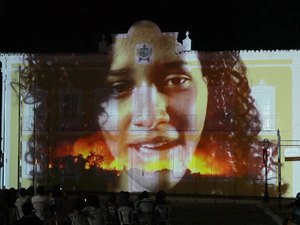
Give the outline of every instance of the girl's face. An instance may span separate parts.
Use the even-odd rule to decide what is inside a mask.
[[[106,82],[106,87],[110,92],[110,97],[101,105],[106,111],[97,118],[105,140],[115,158],[116,167],[127,170],[130,178],[142,190],[156,190],[160,188],[169,188],[176,184],[186,171],[189,163],[194,154],[202,132],[206,112],[207,100],[207,88],[206,83],[201,73],[199,62],[192,65],[197,69],[192,69],[182,55],[176,53],[177,41],[174,35],[161,33],[154,24],[140,24],[131,28],[126,36],[117,37],[114,46],[112,63]]]

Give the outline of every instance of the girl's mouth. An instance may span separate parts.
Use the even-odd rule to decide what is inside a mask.
[[[179,144],[179,140],[178,139],[162,137],[155,137],[155,138],[148,139],[150,138],[140,139],[134,140],[130,142],[129,147],[141,152],[144,152],[149,150],[154,151],[162,151],[170,149]]]

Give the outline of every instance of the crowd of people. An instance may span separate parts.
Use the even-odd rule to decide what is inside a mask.
[[[113,192],[108,195],[103,194],[103,196],[93,193],[72,193],[66,194],[59,185],[54,185],[51,190],[46,190],[44,185],[40,185],[35,190],[32,186],[26,189],[24,187],[17,190],[13,188],[1,190],[0,195],[0,225],[22,225],[26,224],[37,225],[112,225],[122,225],[124,220],[134,224],[153,225],[167,224],[171,208],[171,204],[167,198],[167,194],[162,189],[153,195],[145,191],[136,195],[126,191],[122,191],[118,193]],[[122,209],[126,209],[128,213],[125,215]]]

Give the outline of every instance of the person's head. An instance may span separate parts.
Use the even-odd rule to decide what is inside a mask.
[[[27,192],[25,188],[20,188],[19,192],[19,196],[24,197],[26,196]]]
[[[31,202],[25,202],[21,207],[24,215],[27,216],[25,215],[30,215],[35,213],[33,205]]]
[[[52,191],[52,197],[62,197],[62,195],[63,195],[61,186],[57,184],[55,184],[54,186],[53,184]]]
[[[78,195],[75,200],[74,209],[79,211],[83,209],[85,206],[86,208],[87,202],[86,197],[82,195]]]
[[[34,190],[33,186],[29,186],[26,190],[26,195],[30,197],[34,196]]]
[[[149,195],[148,191],[143,191],[141,194],[141,198],[148,198],[149,196]]]
[[[166,192],[162,190],[160,190],[156,193],[155,198],[155,199],[157,202],[162,201],[166,199]]]
[[[90,206],[97,208],[99,208],[100,204],[98,195],[95,194],[87,196],[87,205]]]
[[[141,188],[149,190],[156,190],[160,185],[168,189],[177,183],[171,181],[172,174],[161,175],[160,172],[173,169],[175,163],[177,175],[181,176],[186,172],[189,162],[195,151],[203,129],[206,112],[208,93],[206,80],[199,69],[193,69],[184,56],[178,53],[177,35],[169,33],[162,33],[155,23],[147,21],[140,21],[132,26],[127,34],[116,36],[112,49],[112,62],[105,83],[105,88],[108,94],[107,99],[100,104],[104,110],[99,116],[99,122],[105,142],[111,149],[113,156],[117,158],[122,167],[128,169],[131,177]],[[200,67],[200,63],[196,59],[195,67]],[[150,179],[142,173],[153,175]]]
[[[36,193],[39,195],[44,195],[45,193],[45,187],[43,185],[39,185],[36,190]]]
[[[110,193],[109,196],[108,201],[113,203],[116,202],[117,198],[115,193]]]

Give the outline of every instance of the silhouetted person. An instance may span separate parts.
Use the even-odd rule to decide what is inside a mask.
[[[43,225],[43,221],[38,217],[36,215],[34,210],[33,205],[31,202],[26,202],[22,205],[22,209],[24,216],[16,222],[16,225]]]
[[[19,195],[17,199],[16,200],[15,204],[18,210],[19,214],[19,218],[23,217],[22,205],[26,202],[30,202],[31,199],[27,196],[27,193],[25,188],[20,188],[19,193]]]
[[[109,223],[110,224],[114,225],[118,223],[118,219],[117,210],[118,207],[116,195],[115,193],[111,193],[106,203],[105,202],[106,218]]]
[[[34,195],[34,190],[33,186],[29,186],[26,190],[26,194],[27,196],[30,200],[31,202],[31,199]]]
[[[49,218],[50,206],[50,199],[48,195],[46,193],[45,188],[43,185],[39,185],[36,190],[37,194],[31,198],[31,203],[32,201],[33,206],[36,210],[36,214],[39,218],[43,220],[47,220]]]
[[[155,197],[154,214],[154,224],[159,225],[166,225],[168,224],[171,208],[170,202],[168,201],[166,192],[162,190],[161,190],[157,192]]]
[[[51,218],[59,224],[64,224],[65,218],[66,220],[67,213],[65,210],[64,201],[65,203],[65,196],[63,191],[60,185],[56,184],[54,185],[53,186],[51,191],[50,204],[50,214]]]
[[[127,191],[121,191],[119,194],[119,198],[118,207],[125,206],[132,207],[130,208],[134,209],[134,205],[133,201],[130,200],[130,193]]]
[[[292,205],[293,207],[292,214],[291,212],[291,217],[292,221],[296,223],[296,224],[300,224],[300,192],[298,193],[297,194],[295,200]]]

